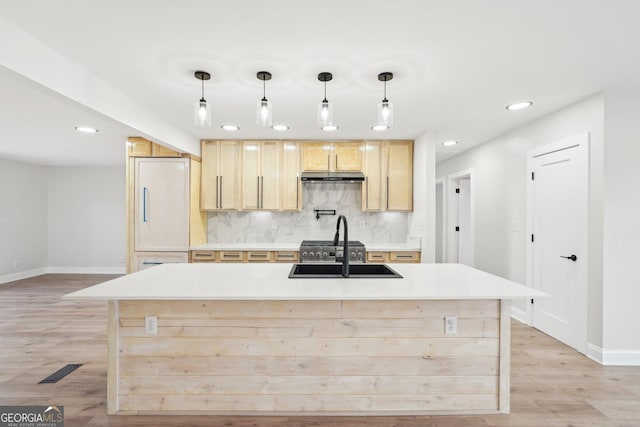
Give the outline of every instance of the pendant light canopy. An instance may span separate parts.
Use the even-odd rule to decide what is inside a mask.
[[[266,86],[265,82],[272,79],[272,74],[266,71],[261,71],[257,73],[257,78],[263,82],[263,96],[261,100],[257,102],[256,117],[256,121],[257,125],[265,127],[270,127],[272,124],[272,106],[271,102],[266,99]]]
[[[196,126],[201,127],[211,127],[211,107],[207,102],[204,97],[204,81],[210,79],[211,77],[209,73],[204,71],[195,71],[195,78],[201,80],[202,84],[202,95],[200,100],[195,103],[194,108],[194,122]]]
[[[326,94],[326,83],[332,80],[333,77],[331,73],[327,72],[323,72],[318,75],[318,80],[324,83],[324,97],[322,101],[318,106],[317,113],[317,123],[319,127],[323,130],[330,131],[337,130],[337,126],[333,125],[333,110],[332,106],[327,99]]]
[[[376,126],[379,130],[384,127],[388,128],[393,125],[393,104],[389,102],[386,96],[386,82],[394,78],[392,72],[383,72],[378,75],[378,80],[384,82],[384,97],[382,101],[378,104],[377,111],[377,115]]]

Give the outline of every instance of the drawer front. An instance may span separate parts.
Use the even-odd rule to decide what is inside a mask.
[[[291,262],[293,263],[298,262],[299,258],[299,252],[297,251],[277,251],[275,254],[275,261],[278,262]]]
[[[219,251],[219,255],[218,260],[221,262],[244,262],[244,252],[242,251]]]
[[[367,262],[374,263],[384,263],[389,261],[389,252],[369,251],[367,253]]]
[[[208,251],[204,250],[206,251],[191,251],[191,258],[192,262],[215,262],[217,257],[216,256],[216,252],[214,251]]]
[[[420,262],[420,252],[412,251],[408,252],[390,252],[389,257],[390,262],[411,262],[416,263]]]
[[[188,263],[188,252],[134,252],[134,272],[142,270],[166,263]]]
[[[271,262],[272,258],[272,253],[269,251],[247,251],[247,261],[250,262]]]

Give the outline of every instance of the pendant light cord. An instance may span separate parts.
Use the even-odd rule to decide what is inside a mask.
[[[201,79],[202,89],[202,94],[201,101],[204,100],[204,78]]]
[[[267,101],[266,96],[266,76],[263,76],[262,80],[263,82],[263,96],[262,101]]]
[[[328,102],[326,96],[326,80],[324,80],[324,97],[323,102]]]
[[[384,85],[384,97],[383,102],[387,101],[386,92],[387,77],[385,74]]]

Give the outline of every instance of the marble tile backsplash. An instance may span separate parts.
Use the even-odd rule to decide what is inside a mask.
[[[366,243],[404,243],[407,239],[409,214],[404,212],[392,212],[366,213],[361,211],[361,184],[349,183],[303,183],[302,198],[303,211],[295,212],[261,211],[230,211],[208,212],[208,243],[235,243],[253,242],[264,243],[299,243],[304,239],[319,240],[329,240],[333,238],[338,215],[345,215],[349,225],[349,240],[361,240]],[[317,220],[313,209],[336,209],[336,216],[322,216]]]

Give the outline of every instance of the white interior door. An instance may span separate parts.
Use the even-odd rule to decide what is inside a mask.
[[[463,177],[458,180],[458,214],[458,263],[473,266],[473,250],[471,238],[471,197],[470,193],[471,189],[471,182],[470,177]]]
[[[174,158],[137,158],[135,165],[135,251],[187,251],[189,246],[189,180],[188,159]]]
[[[588,193],[588,173],[587,154],[588,136],[584,135],[566,140],[549,147],[548,151],[535,154],[529,159],[532,173],[530,185],[532,248],[531,252],[532,286],[547,293],[552,297],[536,299],[533,303],[533,326],[567,344],[581,352],[586,353],[587,338],[588,246],[587,233]]]

